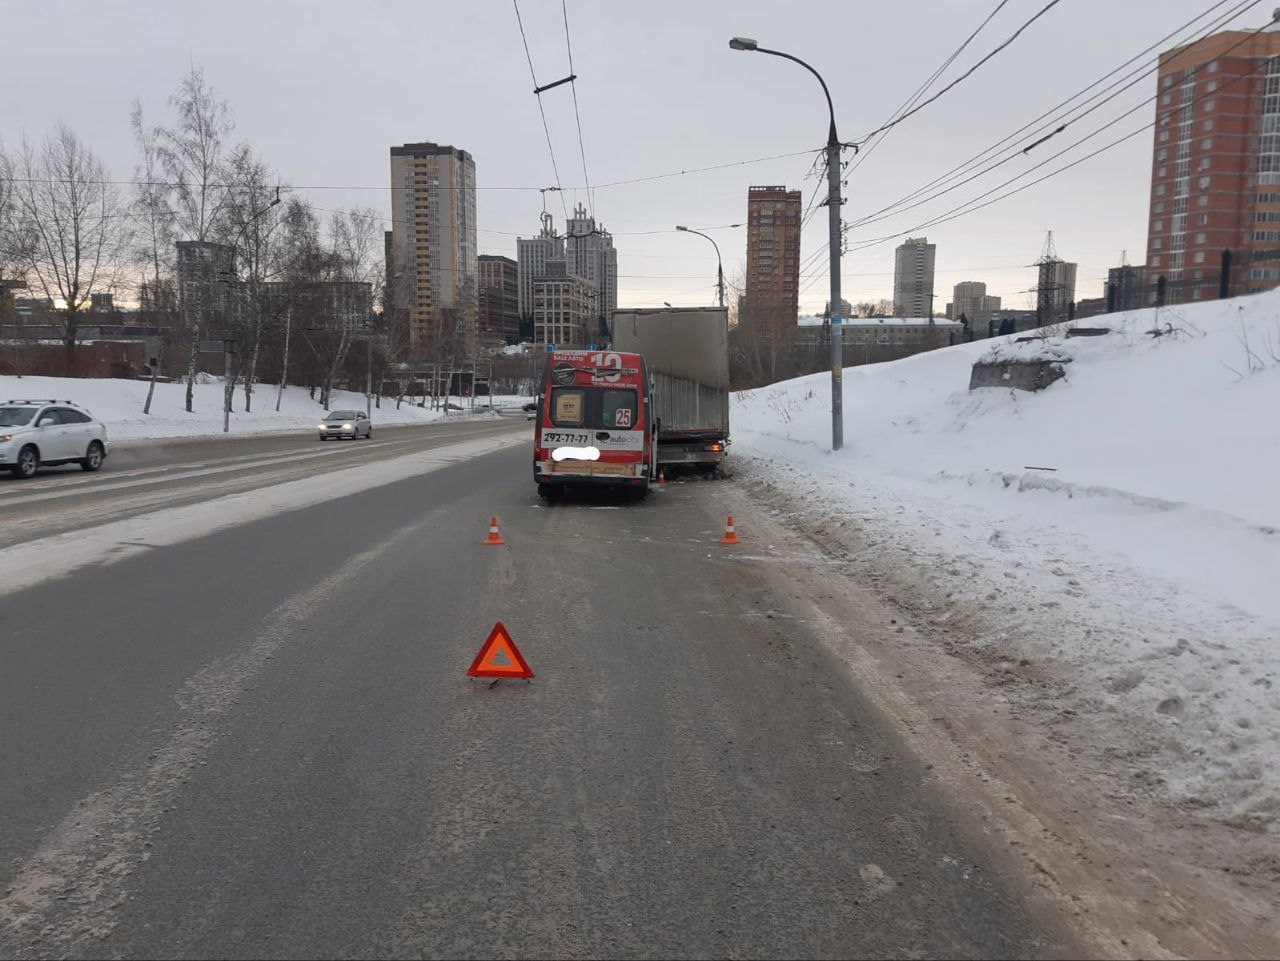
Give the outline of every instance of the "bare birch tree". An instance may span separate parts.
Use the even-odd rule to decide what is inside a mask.
[[[174,213],[169,201],[168,191],[162,183],[155,132],[146,125],[140,100],[135,99],[131,108],[130,124],[138,154],[131,211],[134,228],[133,254],[141,273],[142,302],[157,319],[167,319],[171,329],[176,295],[173,285],[172,268],[174,229]],[[163,360],[164,342],[162,337],[152,367],[143,413],[150,414],[156,383]]]
[[[203,70],[194,67],[183,79],[169,102],[176,115],[173,127],[159,126],[155,131],[158,159],[170,183],[170,198],[175,214],[176,235],[182,240],[212,242],[224,217],[227,196],[224,167],[225,143],[235,126],[227,102],[219,99],[204,77]],[[187,369],[186,410],[193,410],[193,389],[200,340],[204,332],[206,311],[210,310],[211,284],[199,284],[193,290],[180,282],[180,309],[191,340]]]
[[[21,239],[17,234],[14,213],[14,172],[13,161],[0,143],[0,280],[16,274],[20,271],[20,264],[26,258],[20,253]]]
[[[279,177],[247,144],[235,147],[226,165],[230,184],[227,200],[224,227],[232,248],[234,278],[239,281],[243,272],[243,289],[247,295],[247,310],[241,326],[241,341],[247,345],[248,362],[236,371],[243,375],[244,411],[250,412],[265,326],[269,318],[267,282],[280,270],[279,231]],[[228,399],[234,383],[228,386]]]
[[[313,280],[312,272],[320,258],[320,225],[315,213],[308,201],[294,197],[289,199],[281,216],[281,239],[280,248],[281,274],[286,283],[286,293],[284,307],[284,334],[280,376],[275,409],[279,412],[289,373],[291,342],[302,294]]]
[[[400,409],[404,398],[405,380],[402,367],[409,353],[410,343],[409,318],[404,278],[397,276],[384,285],[382,296],[382,307],[379,326],[383,344],[384,361],[382,369],[384,380],[387,373],[394,370],[397,388],[396,410]],[[382,384],[378,391],[382,394]]]
[[[382,265],[383,236],[381,215],[372,209],[356,207],[335,214],[328,225],[335,281],[368,284],[371,294],[370,305],[380,299],[385,275]],[[337,349],[333,352],[324,387],[323,401],[326,408],[336,374],[358,334],[371,338],[371,312],[363,317],[340,316],[335,319],[339,328]]]
[[[15,250],[29,282],[57,307],[54,315],[62,331],[66,376],[75,376],[75,353],[80,315],[93,293],[113,290],[126,259],[129,227],[117,190],[110,182],[106,168],[90,148],[68,127],[60,123],[38,148],[24,140],[15,165],[18,177],[13,190]]]

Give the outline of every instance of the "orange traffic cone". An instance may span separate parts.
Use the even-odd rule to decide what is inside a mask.
[[[666,485],[664,469],[660,467],[658,475],[658,485],[660,488]]]
[[[505,543],[500,534],[498,524],[498,519],[492,516],[487,538],[483,542],[484,545],[502,545]]]
[[[733,517],[729,516],[727,519],[725,532],[719,543],[736,545],[742,543],[736,534]]]

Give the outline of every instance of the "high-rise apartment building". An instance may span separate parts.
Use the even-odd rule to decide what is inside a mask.
[[[1274,27],[1262,32],[1226,31],[1168,51],[1159,58],[1145,291],[1147,304],[1155,301],[1161,288],[1167,303],[1185,302],[1218,297],[1223,251],[1231,251],[1231,290],[1238,291],[1280,285],[1280,35]]]
[[[231,246],[205,241],[177,241],[176,246],[177,304],[185,323],[201,331],[206,338],[213,339],[225,332],[232,324],[241,301],[237,289],[239,283],[234,274],[234,252]]]
[[[799,190],[787,190],[785,186],[751,186],[748,191],[746,303],[751,310],[760,309],[771,315],[777,314],[776,320],[794,327],[798,313],[800,242],[800,225],[802,209],[802,196]]]
[[[596,325],[597,313],[597,292],[593,284],[568,270],[565,261],[549,261],[545,274],[533,281],[533,318],[535,343],[552,344],[559,348],[579,348],[601,343],[599,330]]]
[[[547,265],[552,262],[564,262],[566,258],[565,238],[556,233],[553,215],[544,211],[541,217],[542,225],[538,236],[530,238],[517,238],[518,313],[523,323],[531,324],[534,312],[534,284],[536,280],[546,275]]]
[[[483,349],[517,343],[519,337],[518,285],[517,262],[506,256],[481,254],[478,258],[478,342]]]
[[[399,279],[398,299],[408,312],[411,346],[431,350],[446,349],[461,357],[472,357],[476,348],[477,295],[477,262],[475,162],[468,152],[451,146],[425,142],[390,148],[392,211],[392,273]]]
[[[936,247],[923,238],[909,238],[895,250],[894,311],[897,317],[932,317]]]
[[[569,272],[583,278],[594,287],[598,295],[594,310],[600,333],[594,336],[603,339],[607,337],[608,323],[617,307],[617,261],[611,235],[588,214],[585,207],[579,203],[568,222],[565,243],[565,259]]]
[[[551,213],[542,213],[542,226],[538,237],[517,239],[518,314],[522,323],[531,324],[535,342],[575,348],[607,340],[608,322],[617,306],[617,261],[610,234],[591,217],[582,205],[578,205],[568,222],[566,235],[557,234]]]
[[[1078,265],[1054,257],[1041,260],[1038,264],[1037,303],[1037,316],[1040,325],[1062,322],[1070,318],[1075,300],[1076,279]]]
[[[984,324],[988,315],[1001,308],[1001,297],[988,295],[986,284],[982,282],[960,282],[953,287],[953,298],[948,311],[948,319],[959,321],[962,315],[971,324]]]
[[[1143,291],[1145,280],[1145,267],[1141,265],[1123,265],[1108,270],[1108,277],[1103,299],[1108,311],[1125,311],[1138,309],[1144,305]]]

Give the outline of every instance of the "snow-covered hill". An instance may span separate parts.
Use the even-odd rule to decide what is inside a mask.
[[[1157,757],[1157,778],[1170,797],[1249,825],[1280,826],[1280,764],[1274,746],[1280,733],[1280,293],[1092,318],[1079,326],[1111,327],[1109,335],[1014,344],[1010,338],[957,346],[886,364],[845,370],[845,450],[830,453],[829,375],[811,376],[734,396],[732,412],[736,456],[774,469],[758,473],[814,507],[857,518],[874,539],[864,559],[916,578],[923,594],[974,613],[978,649],[1056,666],[1070,710],[1089,713],[1104,751],[1140,750]],[[968,391],[971,364],[994,351],[1001,357],[1063,356],[1067,376],[1037,394],[990,388]]]
[[[194,386],[193,412],[186,412],[184,383],[156,384],[150,416],[142,413],[148,387],[146,381],[0,376],[0,402],[20,398],[69,400],[85,408],[106,423],[111,441],[221,435],[223,426],[223,387],[220,379],[211,378]],[[245,414],[243,388],[236,388],[229,432],[233,435],[276,433],[310,429],[326,413],[305,387],[286,387],[276,412],[277,387],[258,384],[253,393],[253,411]],[[440,418],[444,412],[405,403],[397,411],[395,397],[382,397],[381,407],[373,409],[372,418],[375,425],[426,423]],[[364,409],[365,397],[359,393],[336,391],[329,409]],[[495,397],[494,405],[516,405],[524,398]],[[469,408],[470,398],[454,398],[453,402]],[[477,404],[490,402],[488,397],[477,398]]]

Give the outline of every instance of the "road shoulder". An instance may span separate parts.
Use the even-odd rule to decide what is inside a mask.
[[[852,682],[897,724],[905,741],[931,769],[934,779],[977,818],[1005,855],[1009,870],[1023,876],[1044,907],[1066,917],[1102,957],[1272,957],[1280,951],[1271,923],[1280,889],[1280,866],[1271,837],[1203,820],[1133,789],[1134,759],[1099,756],[1087,744],[1086,726],[1107,720],[1064,716],[1046,711],[1046,690],[1074,683],[1054,665],[1005,660],[974,643],[982,624],[982,610],[944,600],[946,573],[922,568],[906,555],[891,564],[877,551],[874,566],[866,563],[879,533],[800,498],[740,461],[735,482],[725,486],[725,506],[755,550],[800,559],[761,566],[765,574],[787,583],[801,613],[824,627],[828,645],[848,669]],[[880,629],[853,636],[844,624],[878,624]],[[806,563],[816,547],[824,563]]]

